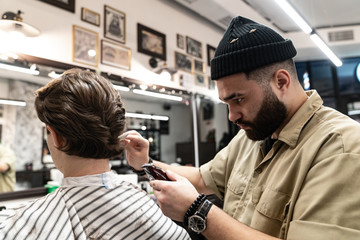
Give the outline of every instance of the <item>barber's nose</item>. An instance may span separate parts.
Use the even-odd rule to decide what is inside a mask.
[[[228,114],[229,121],[234,122],[240,118],[241,118],[241,114],[233,108],[232,109],[229,105],[228,109],[229,113]]]

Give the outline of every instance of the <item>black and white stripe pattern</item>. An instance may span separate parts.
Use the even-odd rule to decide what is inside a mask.
[[[82,178],[78,184],[64,184],[54,192],[17,209],[11,209],[0,212],[0,239],[22,240],[27,239],[59,239],[63,240],[102,239],[164,239],[168,240],[175,239],[191,239],[186,231],[164,215],[153,200],[143,191],[131,184],[123,181],[113,181],[117,174],[106,173],[106,180],[104,185],[104,176],[101,177],[102,184],[83,184],[88,178]],[[96,178],[100,179],[99,175],[86,176],[91,179],[88,183]]]

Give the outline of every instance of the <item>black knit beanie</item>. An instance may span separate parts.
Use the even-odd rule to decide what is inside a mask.
[[[294,57],[297,52],[290,39],[285,39],[272,29],[249,19],[238,16],[233,19],[224,34],[215,52],[214,57],[211,62],[211,79],[216,80],[223,77],[242,72],[249,72],[256,69],[276,62],[280,62]]]

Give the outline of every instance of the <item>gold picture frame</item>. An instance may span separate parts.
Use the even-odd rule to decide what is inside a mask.
[[[205,75],[203,74],[199,74],[195,73],[194,76],[195,85],[203,87],[207,87],[207,80]]]
[[[116,44],[106,40],[101,40],[101,63],[107,65],[124,69],[131,71],[131,49],[123,46],[119,44]]]
[[[201,73],[199,74],[205,73],[206,69],[205,71],[205,62],[195,59],[194,60],[194,68],[193,66],[194,73]]]
[[[98,64],[99,46],[99,40],[98,33],[82,27],[75,25],[73,25],[73,61],[76,62],[85,64],[93,66],[97,66]]]
[[[100,26],[100,14],[98,13],[83,7],[82,6],[81,13],[81,20],[88,23],[92,24],[96,26]]]

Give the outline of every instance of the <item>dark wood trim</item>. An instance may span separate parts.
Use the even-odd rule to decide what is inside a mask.
[[[0,194],[0,202],[2,201],[19,199],[23,198],[38,197],[46,195],[48,193],[48,189],[44,187],[36,187],[38,188],[33,188],[25,190],[16,191],[3,193]]]

